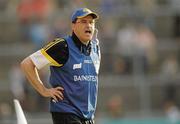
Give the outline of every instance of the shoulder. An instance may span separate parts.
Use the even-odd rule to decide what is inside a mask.
[[[41,53],[49,60],[52,62],[50,63],[57,63],[52,65],[57,65],[57,66],[65,64],[66,60],[67,61],[69,54],[68,45],[65,39],[61,38],[57,38],[55,39],[52,41],[51,41],[45,46],[41,49]]]
[[[48,43],[47,42],[47,46],[46,44],[42,49],[45,51],[49,51],[56,50],[60,49],[65,48],[67,47],[67,43],[65,39],[61,38],[57,38],[53,40]]]

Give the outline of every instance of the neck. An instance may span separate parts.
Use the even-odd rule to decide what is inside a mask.
[[[80,41],[83,43],[81,44],[88,45],[89,41],[83,42],[85,41]]]
[[[87,45],[89,44],[89,41],[85,41],[81,40],[73,31],[72,35],[78,39],[82,44]]]

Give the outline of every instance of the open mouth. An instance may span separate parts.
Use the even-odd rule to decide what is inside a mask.
[[[90,30],[86,30],[85,33],[90,34],[92,34],[92,31]]]

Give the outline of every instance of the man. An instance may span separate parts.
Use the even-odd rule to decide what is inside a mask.
[[[73,13],[72,18],[72,35],[62,38],[58,38],[51,42],[40,50],[34,53],[25,59],[21,62],[21,66],[27,78],[31,84],[42,96],[51,98],[50,105],[50,111],[52,114],[53,124],[94,124],[93,120],[96,107],[97,99],[98,74],[99,70],[100,62],[100,53],[99,44],[97,39],[93,39],[94,35],[95,27],[95,20],[98,19],[98,15],[90,10],[86,8],[80,8]],[[46,88],[38,75],[38,70],[46,65],[50,65],[50,83],[53,88]]]

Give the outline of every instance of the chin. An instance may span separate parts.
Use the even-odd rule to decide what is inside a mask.
[[[86,41],[88,41],[92,40],[92,38],[90,38]]]
[[[89,39],[87,40],[92,40],[92,36],[87,38]]]
[[[84,40],[86,41],[92,40],[92,37],[89,37]]]
[[[91,40],[92,39],[86,39],[83,41],[87,42]]]

